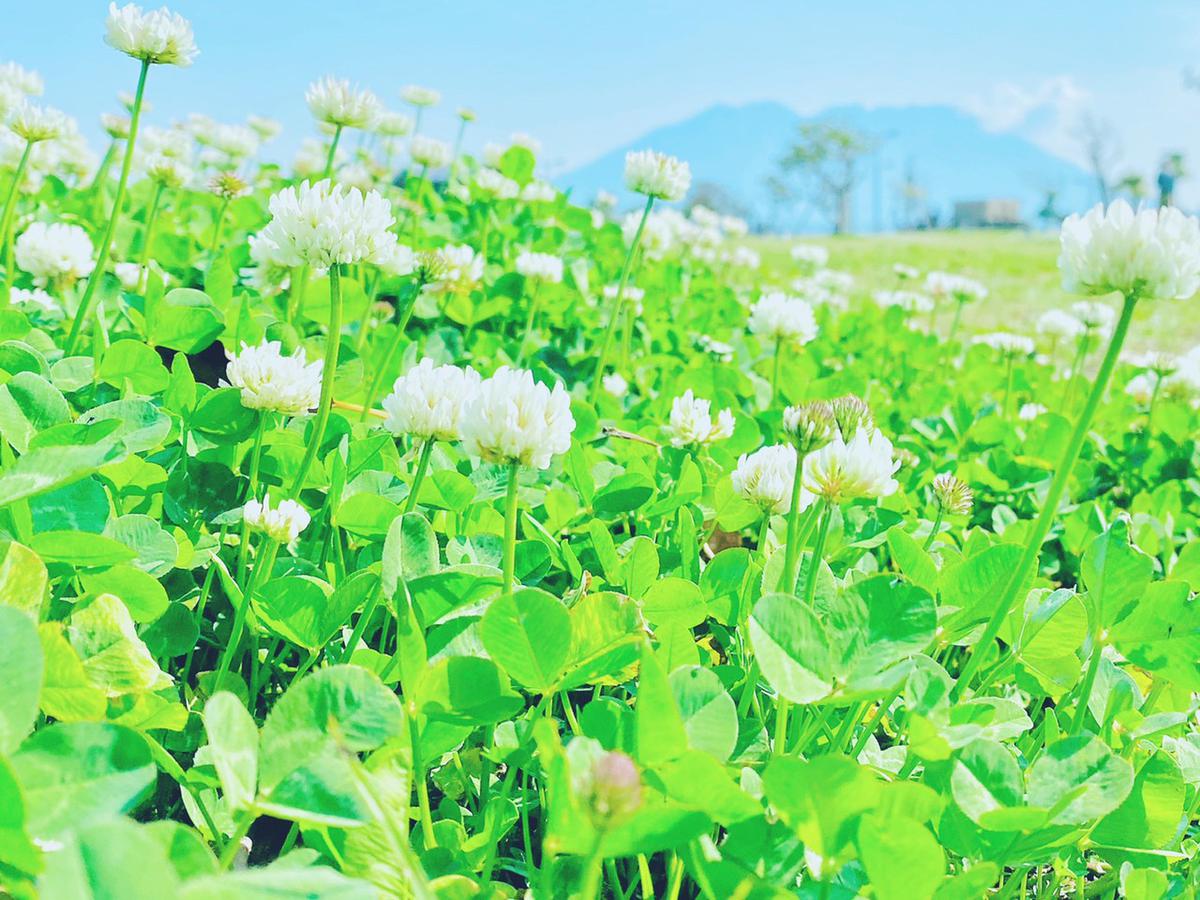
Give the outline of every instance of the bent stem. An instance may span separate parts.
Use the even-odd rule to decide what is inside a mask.
[[[322,381],[317,418],[313,432],[295,479],[289,492],[289,497],[294,497],[302,489],[308,472],[322,444],[330,413],[334,380],[338,361],[342,306],[340,283],[340,264],[335,263],[329,267],[330,315],[322,374]]]
[[[515,572],[515,553],[518,504],[518,488],[519,462],[512,462],[509,466],[509,476],[505,504],[505,524],[502,577],[503,583],[503,596],[511,597],[513,593],[513,583]]]
[[[414,511],[417,505],[419,490],[427,472],[435,440],[432,436],[425,440],[421,449],[417,466],[404,511],[406,514]]]
[[[648,197],[632,241],[628,250],[621,270],[617,293],[611,311],[610,316],[597,357],[597,367],[594,373],[588,401],[594,405],[597,401],[611,346],[619,320],[625,291],[633,259],[640,242],[648,216],[653,205],[654,196]]]
[[[1127,334],[1138,296],[1133,294],[1125,296],[1121,313],[1092,388],[1069,441],[1055,470],[1054,476],[1019,563],[1013,571],[974,650],[968,657],[951,692],[952,701],[960,699],[997,636],[1002,624],[1011,610],[1021,585],[1035,568],[1042,547],[1067,486],[1093,417],[1104,394]]]
[[[129,135],[126,142],[121,170],[110,216],[101,241],[95,266],[88,278],[84,294],[76,313],[64,347],[64,357],[73,355],[98,285],[106,271],[111,252],[112,242],[120,215],[131,169],[146,80],[150,64],[149,60],[142,60],[130,121]]]

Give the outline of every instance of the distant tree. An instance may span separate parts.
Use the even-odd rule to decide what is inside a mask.
[[[749,212],[746,206],[741,202],[725,187],[717,183],[709,181],[701,181],[694,183],[685,205],[685,211],[689,212],[694,206],[701,206],[706,207],[722,215],[729,215],[747,219]]]
[[[874,140],[854,128],[831,122],[803,123],[799,128],[796,141],[779,162],[780,175],[779,182],[788,190],[793,182],[798,182],[803,193],[833,221],[835,234],[850,231],[852,195],[859,179],[858,162],[873,150]]]
[[[1085,113],[1081,118],[1076,132],[1096,185],[1100,201],[1106,205],[1109,203],[1113,180],[1110,173],[1120,154],[1114,129],[1110,123],[1090,113]]]
[[[1135,207],[1146,200],[1149,195],[1149,187],[1143,175],[1135,172],[1131,172],[1123,176],[1115,183],[1114,188],[1120,193],[1126,195]]]
[[[1172,204],[1177,180],[1184,177],[1185,173],[1184,156],[1180,153],[1176,152],[1167,155],[1163,161],[1156,179],[1159,190],[1159,206],[1168,206]]]
[[[902,228],[913,229],[927,225],[929,220],[927,208],[927,191],[918,181],[911,160],[906,168],[904,178],[899,187],[899,191],[903,215]]]

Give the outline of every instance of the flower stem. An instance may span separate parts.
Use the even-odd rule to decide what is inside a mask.
[[[1013,389],[1015,356],[1010,352],[1006,354],[1006,384],[1002,410],[1004,419],[1008,420],[1010,416],[1011,397]]]
[[[944,517],[944,507],[939,502],[931,530],[924,543],[922,549],[928,551],[932,545],[938,533]]]
[[[811,604],[815,596],[818,573],[828,535],[833,508],[830,503],[822,512],[815,539],[811,557],[809,570],[803,599],[806,604]]]
[[[512,462],[509,467],[509,476],[505,504],[505,523],[502,576],[503,585],[502,590],[504,596],[511,596],[513,592],[513,583],[515,575],[515,556],[518,504],[518,486],[519,462]]]
[[[784,567],[778,589],[788,593],[794,593],[798,574],[799,555],[802,541],[800,537],[800,520],[801,516],[800,503],[802,490],[804,455],[798,455],[792,484],[791,501],[788,517]],[[817,512],[808,512],[808,521],[811,528],[812,515],[820,514]],[[815,504],[808,509],[817,510]]]
[[[404,511],[406,513],[413,512],[417,506],[419,491],[428,469],[435,440],[432,436],[425,440],[421,450],[417,466]]]
[[[151,244],[160,206],[162,196],[166,186],[160,182],[156,187],[147,217],[142,249],[139,261],[137,289],[139,293],[144,292],[148,274],[148,264]]]
[[[337,125],[328,151],[326,162],[323,172],[322,180],[330,179],[332,175],[333,171],[336,153],[343,129],[343,125]]]
[[[947,342],[952,342],[955,338],[959,329],[963,308],[966,302],[959,299],[956,303],[953,320],[947,338]]]
[[[1102,620],[1098,596],[1092,599],[1090,614],[1090,653],[1088,665],[1079,691],[1075,713],[1067,736],[1074,737],[1081,733],[1086,720],[1090,701],[1102,656]]]
[[[219,246],[223,223],[230,203],[230,198],[226,197],[222,199],[214,225],[214,229],[212,238],[209,249],[209,257],[215,256]]]
[[[538,306],[538,285],[536,282],[530,295],[530,299],[526,322],[521,341],[518,347],[518,355],[517,359],[518,365],[523,363],[526,355],[525,350],[527,344],[532,334],[533,328],[535,323]]]
[[[149,60],[142,60],[130,121],[129,133],[126,143],[122,165],[110,217],[102,237],[95,266],[88,278],[84,294],[76,313],[64,347],[64,357],[73,355],[98,285],[106,271],[111,252],[112,242],[121,212],[127,184],[131,169],[146,80],[150,64]]]
[[[597,401],[611,346],[620,316],[624,294],[634,256],[641,239],[647,219],[655,199],[651,195],[647,200],[633,239],[628,250],[621,270],[616,298],[613,303],[609,320],[598,354],[597,361],[588,401],[594,405]]]
[[[257,491],[263,444],[267,423],[268,413],[264,411],[260,414],[251,451],[247,490],[242,502],[257,499]],[[241,533],[237,571],[237,578],[239,585],[244,577],[248,548],[248,525],[243,521]]]
[[[5,202],[3,213],[0,217],[0,246],[7,248],[9,240],[9,233],[16,204],[16,198],[19,192],[19,188],[32,151],[33,141],[27,140],[13,177]],[[12,273],[6,273],[5,296],[6,303],[12,281]]]
[[[330,313],[317,418],[310,440],[289,494],[292,498],[302,489],[309,470],[322,444],[330,412],[334,382],[338,360],[342,307],[340,284],[340,265],[335,263],[329,267]]]
[[[1138,296],[1134,294],[1125,297],[1121,313],[1092,388],[1069,441],[1055,470],[1054,476],[1019,563],[1013,571],[981,636],[963,667],[951,694],[953,701],[960,699],[983,660],[1011,609],[1021,585],[1035,569],[1042,545],[1049,531],[1060,501],[1064,494],[1093,417],[1106,388],[1126,337]]]
[[[261,548],[261,554],[257,560],[236,608],[230,635],[221,657],[213,684],[215,690],[220,690],[223,682],[230,669],[230,664],[240,642],[245,626],[245,622],[252,594],[260,580],[260,574],[268,574],[274,563],[279,543],[269,537]]]
[[[781,367],[783,342],[781,337],[777,337],[775,342],[772,371],[770,386],[770,398],[768,404],[768,408],[774,406],[778,393],[778,386]]]
[[[420,289],[419,284],[412,294],[405,309],[396,325],[396,334],[383,361],[375,372],[368,387],[360,417],[360,422],[366,422],[378,394],[379,387],[389,371],[404,338],[407,326],[411,318]]]

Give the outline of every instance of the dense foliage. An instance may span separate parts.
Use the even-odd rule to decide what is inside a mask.
[[[566,896],[975,898],[985,896],[1193,896],[1200,772],[1195,693],[1200,689],[1200,492],[1193,383],[1167,361],[1117,361],[1128,316],[1103,315],[1038,339],[963,339],[957,313],[982,294],[974,282],[896,269],[898,293],[866,298],[807,247],[785,265],[761,267],[736,221],[638,208],[625,223],[540,183],[531,149],[513,145],[486,165],[462,154],[410,167],[392,183],[386,142],[338,163],[343,124],[326,108],[329,174],[380,194],[403,246],[375,246],[363,210],[333,228],[362,258],[323,267],[263,253],[262,242],[302,217],[269,200],[298,179],[214,147],[214,122],[176,129],[190,173],[177,181],[156,153],[118,172],[128,139],[117,138],[97,173],[55,171],[51,153],[6,169],[0,353],[0,883],[16,897]],[[45,277],[19,244],[40,223],[77,225],[101,251],[99,262]],[[435,366],[530,370],[534,381],[481,379]],[[656,187],[644,158],[643,193],[665,199],[677,191],[678,170]],[[437,403],[456,415],[420,430]]]

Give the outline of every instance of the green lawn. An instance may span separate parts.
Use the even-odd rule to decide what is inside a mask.
[[[865,291],[898,287],[891,266],[899,261],[925,272],[938,269],[976,277],[990,288],[989,299],[966,308],[963,324],[972,331],[1008,330],[1033,334],[1038,314],[1052,307],[1068,307],[1075,298],[1061,290],[1056,263],[1058,246],[1057,235],[1011,232],[949,231],[945,232],[909,232],[887,235],[783,238],[773,237],[758,238],[755,246],[772,269],[787,269],[791,264],[787,249],[795,242],[820,244],[830,249],[829,267],[853,273]],[[1141,303],[1128,345],[1132,350],[1159,350],[1180,353],[1200,344],[1200,318],[1191,302],[1158,301]]]

